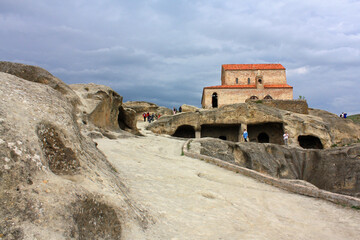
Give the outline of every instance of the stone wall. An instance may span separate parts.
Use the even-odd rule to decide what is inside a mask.
[[[303,114],[308,114],[308,105],[306,101],[307,100],[274,100],[276,99],[271,100],[265,99],[267,100],[262,99],[264,100],[261,100],[261,103],[267,106],[274,107],[280,109]],[[248,102],[255,102],[258,100],[251,100],[249,99],[245,101]]]
[[[218,89],[204,89],[202,103],[202,108],[212,108],[212,94],[217,92],[218,100],[218,107],[231,104],[239,103],[243,103],[252,96],[256,96],[258,99],[262,99],[269,94],[273,99],[284,99],[291,100],[293,97],[293,88],[274,88],[256,89],[258,88],[234,89],[220,88]],[[284,103],[279,105],[285,105]]]
[[[222,75],[221,77],[222,81],[222,85],[247,85],[248,83],[248,78],[250,78],[250,84],[255,85],[256,83],[255,81],[257,76],[261,76],[261,77],[263,84],[286,84],[286,74],[285,70],[228,70],[226,71],[222,71]],[[238,83],[236,83],[236,78],[238,78]]]

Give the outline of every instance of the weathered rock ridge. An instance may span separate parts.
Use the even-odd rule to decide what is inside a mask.
[[[309,150],[295,148],[274,144],[248,143],[237,143],[208,138],[193,140],[192,146],[196,143],[200,143],[200,154],[221,159],[228,162],[279,178],[304,180],[312,184],[321,189],[337,193],[360,197],[360,144],[355,144],[351,146],[338,148],[319,150],[315,149]]]
[[[38,83],[47,85],[61,93],[63,95],[75,106],[80,103],[79,97],[73,92],[69,86],[59,79],[55,77],[50,73],[44,69],[39,67],[18,63],[0,61],[0,72],[4,72],[18,77],[26,80]]]

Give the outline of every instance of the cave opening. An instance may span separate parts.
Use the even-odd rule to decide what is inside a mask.
[[[184,138],[195,138],[195,130],[193,126],[187,125],[180,125],[172,136]]]
[[[279,144],[283,144],[283,136],[284,132],[283,127],[283,123],[279,122],[264,122],[266,123],[254,124],[248,124],[247,129],[249,136],[249,138],[250,142],[269,143]]]
[[[309,135],[300,135],[299,137],[298,135],[298,140],[299,144],[302,148],[309,149],[323,149],[323,146],[319,138],[315,136]]]
[[[120,129],[125,130],[127,129],[131,129],[131,127],[126,124],[127,116],[124,108],[122,107],[120,107],[119,110],[118,118],[117,121],[118,119],[118,124],[120,128]]]

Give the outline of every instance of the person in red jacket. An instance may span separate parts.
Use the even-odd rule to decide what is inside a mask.
[[[142,116],[143,116],[144,120],[145,123],[147,115],[145,112],[144,112]]]

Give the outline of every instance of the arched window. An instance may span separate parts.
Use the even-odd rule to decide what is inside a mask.
[[[273,99],[269,94],[265,96],[264,99]]]
[[[258,81],[259,84],[262,84],[262,79],[259,78]]]
[[[216,92],[215,91],[212,95],[212,106],[213,108],[217,108],[218,106],[218,96]]]
[[[249,98],[253,100],[260,99],[258,97],[253,95],[254,96],[252,96]]]

